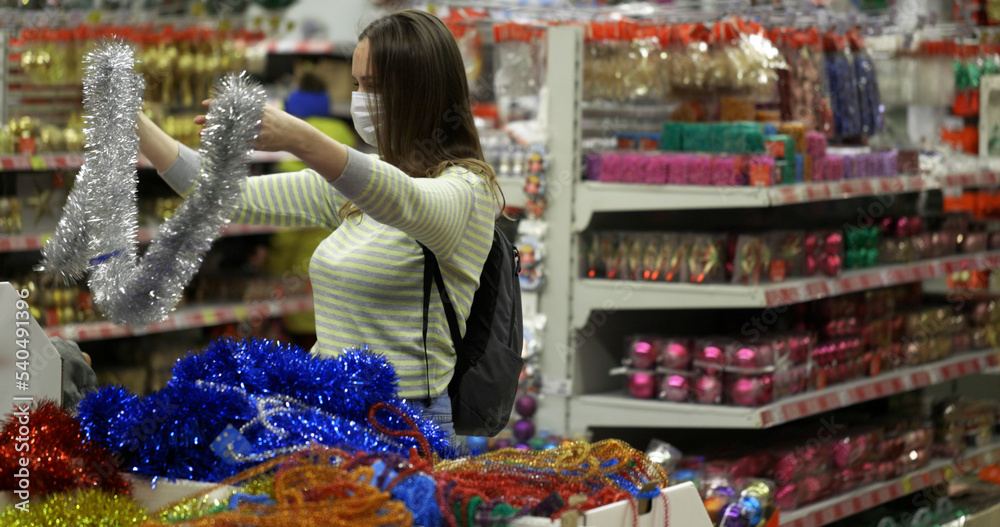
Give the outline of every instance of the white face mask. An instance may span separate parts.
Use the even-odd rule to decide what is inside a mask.
[[[354,91],[352,95],[350,112],[353,119],[355,129],[364,142],[372,146],[377,147],[377,139],[375,133],[375,128],[371,113],[369,111],[369,104],[373,107],[378,107],[378,99],[376,94],[358,92]]]

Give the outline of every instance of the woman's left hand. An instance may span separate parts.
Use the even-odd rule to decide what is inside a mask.
[[[298,137],[303,125],[308,126],[305,122],[271,105],[265,105],[257,139],[253,148],[262,151],[291,151],[299,142],[296,138]],[[193,120],[196,124],[204,126],[206,120],[206,115],[199,115]],[[211,103],[211,99],[203,101],[203,105],[207,107]]]

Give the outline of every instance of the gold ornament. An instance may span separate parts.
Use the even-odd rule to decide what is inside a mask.
[[[52,206],[51,202],[53,195],[52,188],[40,189],[37,184],[34,187],[36,195],[26,200],[26,204],[35,208],[35,217],[34,224],[37,225],[43,216],[53,216]]]

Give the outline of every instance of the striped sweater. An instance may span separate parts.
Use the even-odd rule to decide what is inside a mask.
[[[247,178],[243,184],[233,222],[280,227],[323,227],[334,231],[315,250],[308,270],[314,293],[317,340],[314,352],[333,355],[346,348],[366,345],[385,355],[395,367],[400,378],[400,396],[412,399],[430,396],[445,394],[455,366],[455,351],[439,294],[432,290],[427,343],[429,373],[425,363],[422,335],[423,307],[423,256],[418,239],[435,253],[463,335],[472,300],[491,244],[496,211],[488,182],[465,168],[451,167],[434,179],[412,178],[391,165],[349,148],[348,163],[342,175],[332,184],[312,170]],[[180,156],[161,176],[178,194],[185,195],[193,189],[201,160],[196,152],[180,144]],[[350,199],[365,214],[341,221],[337,211]]]

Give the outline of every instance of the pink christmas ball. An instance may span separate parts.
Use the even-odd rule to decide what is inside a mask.
[[[837,343],[836,348],[836,360],[843,361],[847,359],[850,354],[851,348],[849,341],[844,340]]]
[[[825,274],[829,276],[836,276],[842,268],[842,262],[840,256],[836,254],[831,254],[819,259],[818,265],[820,270]]]
[[[679,342],[671,342],[662,348],[660,356],[660,364],[666,368],[676,370],[686,370],[690,366],[691,358],[691,354],[687,346]]]
[[[811,276],[815,275],[818,269],[817,259],[811,254],[807,254],[804,265],[804,272],[803,270],[805,276]]]
[[[697,402],[711,404],[716,404],[720,402],[722,392],[723,388],[721,380],[717,377],[710,375],[703,375],[696,380],[694,388],[694,395]]]
[[[816,501],[821,496],[828,486],[817,476],[808,476],[802,479],[801,485],[804,490],[804,502],[809,502]]]
[[[775,494],[775,504],[783,510],[793,509],[797,507],[799,501],[798,496],[799,492],[798,488],[798,484],[793,482],[779,487]]]
[[[734,355],[733,365],[740,368],[757,368],[763,366],[758,350],[754,348],[746,347],[737,350]]]
[[[687,376],[673,374],[664,376],[661,380],[660,384],[660,388],[658,396],[660,399],[675,402],[682,402],[688,399],[690,392],[690,384]]]
[[[775,363],[775,346],[770,343],[762,343],[757,348],[759,361],[764,367],[772,365]],[[782,349],[785,346],[781,346]]]
[[[826,253],[830,255],[840,255],[843,249],[843,236],[839,233],[831,233],[826,236],[824,246],[823,248]]]
[[[632,397],[643,399],[648,399],[654,397],[656,386],[654,374],[643,372],[634,373],[629,376],[628,387],[629,392]]]
[[[522,443],[519,443],[514,446],[515,449],[524,451],[528,451],[532,450],[530,446],[526,444]]]
[[[525,394],[518,398],[515,404],[515,411],[521,416],[525,418],[529,418],[533,416],[537,409],[537,401],[533,396]]]
[[[760,389],[756,404],[761,405],[770,403],[773,399],[774,387],[773,379],[771,374],[761,376],[759,379]]]
[[[897,236],[901,237],[905,237],[911,234],[908,218],[904,217],[896,218],[895,227],[895,231]]]
[[[818,245],[818,240],[817,236],[813,235],[809,235],[805,237],[804,246],[806,255],[810,255],[815,252]]]
[[[649,369],[653,367],[655,363],[655,351],[653,346],[649,341],[641,340],[634,343],[629,350],[629,360],[632,367],[640,369]]]
[[[801,475],[802,464],[797,455],[790,453],[780,457],[776,462],[772,472],[776,482],[780,484],[786,484],[796,479]]]
[[[529,420],[523,419],[516,422],[513,429],[513,434],[518,441],[525,443],[535,435],[535,425]]]
[[[724,353],[718,346],[706,346],[700,351],[698,359],[698,366],[703,369],[707,373],[711,375],[715,375],[721,372],[721,368],[725,365],[725,358]]]
[[[912,235],[917,235],[923,233],[923,222],[921,217],[917,216],[914,216],[909,218],[909,233]]]
[[[893,234],[894,221],[892,217],[886,217],[882,218],[879,222],[878,226],[883,235],[890,236]]]
[[[762,387],[756,378],[746,377],[735,379],[731,387],[730,396],[733,403],[742,406],[756,406],[760,392]]]

